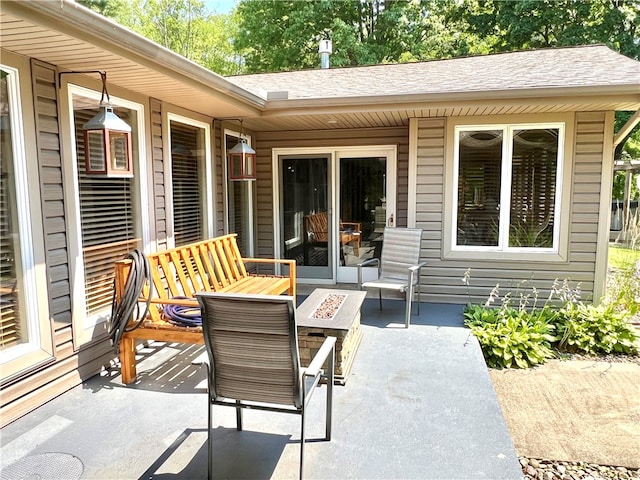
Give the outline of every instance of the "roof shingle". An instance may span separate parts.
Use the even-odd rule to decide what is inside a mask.
[[[288,91],[288,99],[315,99],[330,98],[433,94],[531,89],[638,85],[640,93],[640,62],[630,59],[602,45],[557,48],[523,51],[413,63],[382,65],[246,75],[227,77],[233,83],[253,93],[266,98],[266,92]]]

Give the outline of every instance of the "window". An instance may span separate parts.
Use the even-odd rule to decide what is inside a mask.
[[[103,312],[111,308],[113,289],[114,262],[130,251],[140,247],[140,237],[136,228],[137,218],[134,195],[135,191],[134,179],[91,175],[86,174],[84,135],[83,125],[98,113],[96,100],[78,94],[73,94],[73,117],[75,138],[77,175],[81,226],[81,236],[84,271],[86,314],[90,316]],[[129,108],[114,107],[114,113],[135,129],[137,122],[137,113]]]
[[[200,128],[170,120],[171,161],[173,204],[173,222],[175,247],[203,240],[205,235],[204,216],[204,202],[203,195],[205,178],[204,171],[204,131]]]
[[[5,351],[17,345],[30,342],[25,306],[22,258],[21,246],[25,236],[20,230],[17,206],[17,192],[14,151],[12,139],[13,128],[12,121],[15,114],[12,110],[16,107],[16,102],[10,102],[9,94],[10,84],[14,81],[11,70],[3,68],[0,72],[0,119],[1,123],[0,150],[0,351]]]
[[[455,128],[453,187],[453,250],[493,251],[502,252],[558,252],[561,187],[565,128],[563,123],[531,124],[460,126]]]
[[[32,214],[37,219],[40,215],[39,181],[36,162],[27,164],[27,158],[35,158],[36,152],[33,146],[35,138],[24,136],[32,134],[25,132],[20,94],[19,69],[0,64],[0,368],[2,380],[42,361],[50,359],[52,354],[51,331],[46,304],[41,303],[46,296],[46,279],[43,268],[42,238],[32,224]],[[38,292],[45,293],[44,297],[39,297]],[[31,100],[25,98],[25,105]],[[28,64],[23,67],[28,71]]]
[[[228,232],[233,233],[237,233],[237,241],[240,252],[245,257],[253,257],[253,233],[254,229],[253,202],[256,182],[252,181],[230,181],[227,174],[227,201],[228,223]],[[225,160],[227,157],[227,152],[237,144],[239,140],[240,134],[236,132],[232,132],[225,130]],[[251,139],[247,137],[249,145]]]

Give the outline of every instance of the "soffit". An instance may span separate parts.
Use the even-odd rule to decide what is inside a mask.
[[[550,102],[541,104],[521,102],[502,103],[490,101],[453,105],[416,105],[411,108],[380,108],[374,111],[360,111],[329,113],[291,113],[272,114],[267,110],[264,117],[245,117],[244,125],[249,129],[255,131],[277,131],[322,130],[408,126],[410,118],[421,118],[498,115],[526,114],[537,113],[541,114],[576,111],[600,111],[611,110],[632,111],[640,108],[640,96],[636,99],[621,99],[614,104],[607,102],[600,102],[595,99],[583,99],[570,104],[562,104]]]

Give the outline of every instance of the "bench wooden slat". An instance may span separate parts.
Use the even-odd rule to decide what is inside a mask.
[[[219,242],[215,242],[211,241],[209,245],[210,252],[214,263],[219,287],[218,290],[227,286],[231,283],[231,277],[230,279],[228,268],[225,268],[225,262],[223,257],[221,254],[220,246]]]
[[[167,253],[163,252],[154,257],[153,255],[148,256],[151,266],[154,283],[156,287],[156,294],[161,298],[167,298],[179,295],[179,289],[174,277],[175,273],[172,266],[169,262],[170,258]],[[160,266],[162,273],[162,277],[157,267]]]
[[[274,281],[272,277],[267,277],[249,276],[231,285],[223,290],[225,292],[255,294],[280,294],[274,292],[282,292],[283,289],[288,290],[289,282],[289,278],[283,278],[278,281]]]
[[[212,287],[208,281],[204,281],[208,278],[206,270],[202,263],[201,258],[200,249],[196,246],[190,246],[189,249],[195,265],[196,275],[199,276],[201,289],[205,291],[211,291]]]
[[[207,277],[209,280],[208,285],[213,291],[217,291],[220,285],[218,278],[216,274],[215,267],[213,263],[213,258],[211,252],[211,248],[209,248],[210,243],[202,243],[197,245],[197,249],[202,260],[206,273]]]
[[[220,249],[222,252],[222,258],[226,264],[229,277],[232,283],[236,282],[242,278],[243,278],[238,270],[238,266],[236,264],[236,258],[234,254],[233,249],[231,248],[229,239],[223,239],[220,243]]]

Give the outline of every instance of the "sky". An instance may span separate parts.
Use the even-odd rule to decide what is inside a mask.
[[[229,13],[233,8],[237,2],[236,0],[205,0],[204,2],[205,6],[210,13]]]

